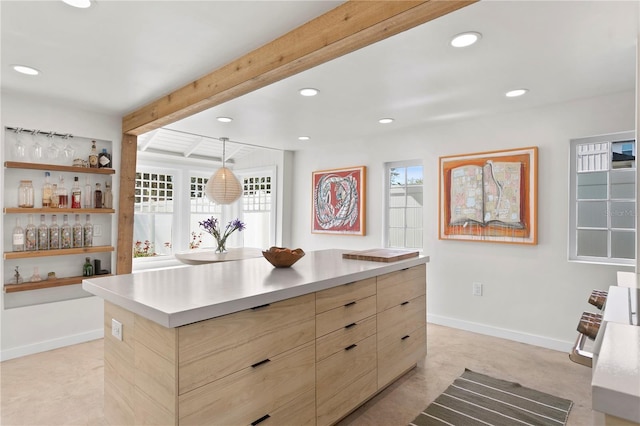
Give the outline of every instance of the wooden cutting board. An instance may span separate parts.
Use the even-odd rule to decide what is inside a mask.
[[[378,249],[373,249],[343,253],[343,258],[348,259],[383,262],[392,262],[419,256],[419,251],[415,250],[389,249],[380,248]]]

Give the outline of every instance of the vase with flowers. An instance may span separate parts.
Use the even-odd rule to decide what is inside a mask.
[[[204,221],[200,221],[199,224],[202,229],[213,236],[216,241],[216,253],[223,253],[227,251],[226,244],[227,239],[233,232],[237,230],[240,232],[244,230],[246,226],[243,222],[238,219],[234,219],[227,224],[223,232],[220,228],[219,222],[217,218],[212,217]]]

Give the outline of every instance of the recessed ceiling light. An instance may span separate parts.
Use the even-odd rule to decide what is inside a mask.
[[[299,135],[298,140],[302,141],[306,141],[311,139],[310,138],[309,136],[300,136]]]
[[[482,36],[479,32],[466,32],[457,35],[452,38],[451,43],[452,47],[466,47],[471,45],[477,42]]]
[[[311,96],[316,96],[319,92],[319,90],[312,88],[302,88],[304,89],[300,89],[299,92],[302,96],[310,97]]]
[[[89,8],[91,5],[91,0],[61,0],[65,3],[71,6],[78,8]]]
[[[505,95],[507,97],[516,97],[521,96],[528,92],[528,89],[516,89],[506,92]]]
[[[28,75],[34,76],[39,74],[41,72],[40,71],[32,67],[27,66],[23,65],[14,65],[12,66],[15,71],[23,74]]]
[[[395,120],[392,118],[384,118],[377,120],[382,124],[388,124],[393,122]]]
[[[229,117],[217,117],[217,121],[227,123],[233,121],[233,119]]]

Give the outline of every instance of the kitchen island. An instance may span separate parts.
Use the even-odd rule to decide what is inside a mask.
[[[291,268],[274,268],[264,259],[250,259],[234,262],[218,263],[84,280],[82,288],[105,299],[105,416],[109,424],[221,424],[270,424],[323,425],[334,424],[410,369],[426,355],[426,265],[429,257],[421,256],[389,263],[343,259],[341,250],[322,250],[308,253]]]

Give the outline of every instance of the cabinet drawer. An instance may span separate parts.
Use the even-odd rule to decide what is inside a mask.
[[[391,337],[383,341],[378,342],[378,388],[380,389],[387,385],[426,356],[426,327],[421,327],[404,336],[401,338]]]
[[[394,306],[422,295],[426,294],[426,265],[419,265],[411,268],[379,276],[377,279],[377,313]]]
[[[317,363],[316,368],[316,374],[317,384],[316,389],[317,407],[325,403],[336,394],[353,382],[370,371],[376,369],[376,339],[373,335],[363,340],[358,342],[352,346],[348,347]]]
[[[250,366],[253,364],[315,339],[314,314],[315,296],[311,294],[275,303],[255,310],[251,309],[178,328],[179,344],[179,394],[184,393],[229,374]]]
[[[347,415],[376,392],[377,380],[376,369],[370,371],[328,399],[324,403],[317,405],[317,426],[326,426],[331,425]]]
[[[366,298],[350,302],[337,308],[316,315],[316,337],[322,336],[373,315],[376,313],[376,296],[374,295]]]
[[[410,333],[415,329],[426,326],[426,295],[424,295],[398,305],[377,314],[377,333],[378,343],[391,337],[400,338]]]
[[[343,350],[350,345],[366,338],[376,333],[376,316],[371,316],[362,320],[351,323],[349,325],[321,337],[316,340],[316,362],[320,361],[337,352]]]
[[[270,413],[266,413],[262,416],[248,423],[249,425],[272,426],[292,425],[301,426],[315,426],[316,411],[315,402],[315,391],[311,390],[304,393],[295,399],[278,408]]]
[[[344,305],[355,300],[362,299],[375,294],[376,290],[376,277],[347,284],[321,291],[316,293],[316,313],[324,312]]]
[[[203,425],[207,424],[234,425],[247,425],[285,405],[300,395],[315,390],[315,342],[311,342],[274,357],[268,362],[256,367],[249,367],[211,383],[179,396],[179,424],[184,425]]]

